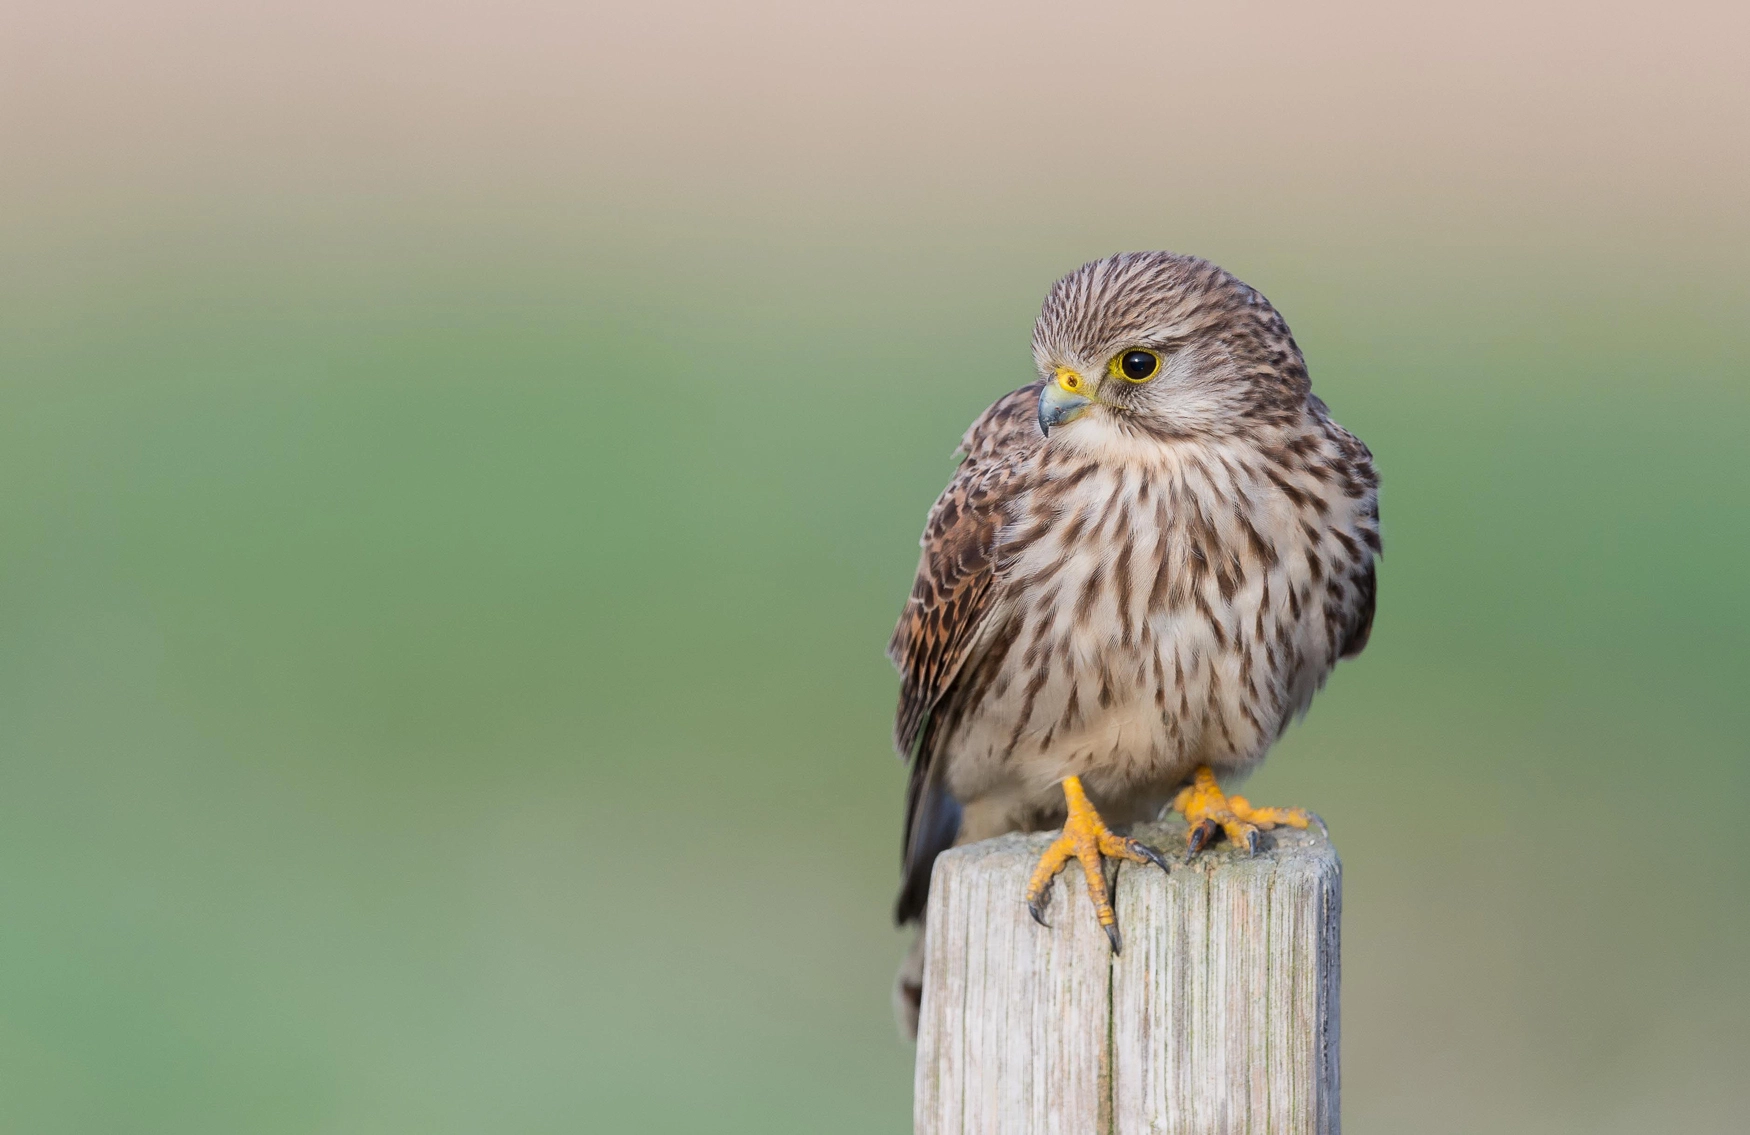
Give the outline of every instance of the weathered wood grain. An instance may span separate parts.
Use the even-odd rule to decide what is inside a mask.
[[[1021,899],[1033,863],[1051,841],[1051,835],[1012,835],[954,850],[937,859],[930,892],[925,952],[926,992],[921,1010],[915,1084],[914,1119],[918,1132],[990,1133],[1033,1132],[1078,1135],[1107,1130],[1110,1124],[1109,1014],[1110,996],[1109,950],[1084,889],[1060,888],[1051,909],[1051,930],[1036,925]]]
[[[1248,1133],[1337,1135],[1338,1127],[1338,947],[1341,867],[1331,843],[1321,834],[1278,829],[1251,860],[1221,845],[1165,876],[1157,868],[1125,864],[1117,872],[1116,903],[1126,950],[1113,959],[1074,868],[1059,877],[1048,930],[1032,922],[1021,899],[1028,874],[1052,835],[1013,835],[950,851],[937,860],[930,892],[914,1110],[916,1131],[930,1134],[1051,1132],[1182,1135]],[[1138,838],[1174,852],[1184,847],[1183,823],[1139,828]]]

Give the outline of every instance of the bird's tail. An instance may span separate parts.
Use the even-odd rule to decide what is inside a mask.
[[[933,865],[938,855],[954,845],[961,827],[962,809],[937,778],[931,777],[920,789],[909,810],[902,866],[902,886],[895,905],[896,923],[922,922]]]
[[[921,1005],[924,952],[924,930],[921,925],[896,975],[893,992],[893,1002],[896,1019],[905,1038],[916,1041]]]
[[[932,867],[938,855],[954,845],[961,829],[962,807],[947,791],[935,769],[931,775],[914,779],[907,819],[901,888],[894,914],[898,923],[918,922],[920,928],[895,980],[894,1007],[903,1033],[915,1040],[921,1000],[924,947],[924,918]]]

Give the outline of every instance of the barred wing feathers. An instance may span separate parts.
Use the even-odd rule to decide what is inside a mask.
[[[916,579],[888,647],[888,656],[901,673],[902,685],[895,729],[895,745],[903,756],[912,753],[928,713],[940,699],[964,663],[984,611],[993,576],[993,549],[1026,459],[1041,441],[1036,422],[1039,383],[1003,396],[972,424],[961,443],[966,456],[928,515],[920,542],[922,554]]]
[[[916,580],[887,650],[902,679],[894,736],[900,755],[912,757],[905,840],[905,879],[896,914],[904,922],[921,913],[934,856],[952,843],[959,827],[959,808],[941,785],[941,771],[928,734],[931,715],[960,673],[977,638],[995,580],[994,546],[1030,457],[1042,440],[1037,425],[1039,382],[999,398],[968,430],[961,445],[967,455],[929,513],[921,540],[922,554]]]

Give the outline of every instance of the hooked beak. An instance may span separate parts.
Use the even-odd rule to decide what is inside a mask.
[[[1090,396],[1090,383],[1076,372],[1066,367],[1058,367],[1054,379],[1045,386],[1040,395],[1038,409],[1038,422],[1042,435],[1048,436],[1053,429],[1076,418],[1086,411],[1095,402]]]

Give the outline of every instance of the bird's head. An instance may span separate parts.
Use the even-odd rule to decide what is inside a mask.
[[[1058,281],[1049,292],[1035,327],[1032,348],[1044,384],[1039,403],[1039,428],[1056,443],[1092,446],[1138,438],[1167,439],[1227,436],[1299,416],[1310,388],[1301,355],[1281,317],[1262,295],[1206,260],[1164,252],[1125,253],[1086,264]]]

